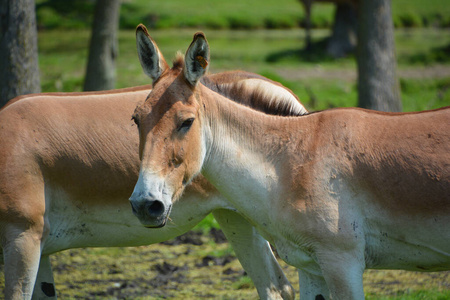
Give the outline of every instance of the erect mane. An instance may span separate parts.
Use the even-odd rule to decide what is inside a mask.
[[[284,87],[280,84],[265,77],[253,73],[241,71],[230,71],[221,73],[207,75],[201,79],[201,83],[212,90],[231,100],[267,114],[285,116],[300,116],[308,113],[304,107],[300,103],[297,97],[289,90]],[[179,51],[173,61],[173,65],[172,69],[181,71],[184,66],[184,56]]]
[[[271,115],[288,116],[300,116],[309,113],[301,104],[298,98],[289,90],[280,84],[262,76],[252,73],[241,71],[232,71],[208,76],[202,78],[201,83],[212,90],[231,100],[251,108]],[[223,80],[218,79],[220,76]]]

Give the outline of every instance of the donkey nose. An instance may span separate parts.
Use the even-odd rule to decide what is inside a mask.
[[[138,215],[138,211],[139,209],[137,203],[136,203],[132,201],[130,201],[131,206],[132,208],[132,212],[136,215]]]
[[[155,218],[162,216],[165,210],[165,208],[163,202],[159,200],[150,200],[152,201],[147,201],[146,205],[145,203],[145,208],[148,213],[149,216]]]

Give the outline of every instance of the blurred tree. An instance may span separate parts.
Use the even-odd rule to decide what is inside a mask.
[[[357,53],[358,75],[358,106],[383,111],[401,111],[402,107],[399,82],[396,73],[396,61],[395,52],[394,29],[391,8],[391,0],[359,0],[358,29],[358,49]]]
[[[9,100],[19,95],[41,92],[38,59],[37,32],[34,0],[2,0],[0,3],[0,99],[0,108]]]
[[[337,3],[335,12],[333,28],[332,29],[332,34],[327,43],[327,53],[333,57],[336,58],[344,57],[355,50],[357,45],[357,6],[355,2],[349,1],[350,2]]]
[[[304,6],[306,13],[305,28],[306,26],[306,49],[311,50],[311,12],[313,2],[327,2],[334,3],[336,7],[332,30],[332,34],[327,43],[327,53],[336,58],[342,57],[355,50],[357,42],[357,6],[358,0],[299,0]]]
[[[109,90],[115,88],[115,62],[118,51],[118,47],[117,34],[119,22],[120,0],[97,0],[95,8],[88,62],[84,86],[85,91]]]

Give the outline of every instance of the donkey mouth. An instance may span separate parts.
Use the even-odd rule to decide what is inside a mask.
[[[161,228],[165,226],[167,222],[167,219],[166,219],[163,221],[164,222],[158,225],[149,225],[143,224],[145,228],[154,229],[156,229]]]
[[[140,218],[140,220],[143,226],[147,228],[161,228],[165,226],[170,218],[169,217],[171,212],[172,206],[172,204],[168,209],[164,216],[162,216],[158,218],[155,220],[148,220],[148,218],[144,218],[144,220]]]

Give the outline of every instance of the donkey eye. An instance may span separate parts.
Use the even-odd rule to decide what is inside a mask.
[[[182,124],[179,127],[178,131],[182,131],[182,130],[186,131],[189,130],[193,123],[195,119],[196,118],[189,118],[185,120],[184,120]]]

